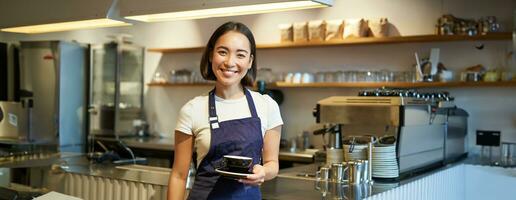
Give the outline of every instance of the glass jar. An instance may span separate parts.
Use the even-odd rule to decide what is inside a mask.
[[[189,70],[186,69],[176,70],[176,82],[179,83],[190,83],[190,80],[192,72]]]
[[[163,73],[159,71],[155,72],[154,74],[151,82],[154,83],[166,83],[167,81],[167,79]]]
[[[274,80],[274,75],[272,71],[272,69],[268,68],[261,68],[257,70],[256,81],[260,81],[261,80],[266,82],[267,83],[272,83]]]

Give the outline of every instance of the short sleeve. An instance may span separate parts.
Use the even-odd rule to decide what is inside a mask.
[[[266,95],[265,94],[267,103],[268,111],[268,115],[267,119],[268,119],[267,123],[266,130],[269,130],[278,126],[283,125],[283,121],[281,116],[280,109],[276,101],[273,100],[270,96]]]
[[[193,105],[191,102],[187,102],[181,109],[178,115],[175,131],[179,131],[189,135],[193,135],[193,121],[192,119]]]

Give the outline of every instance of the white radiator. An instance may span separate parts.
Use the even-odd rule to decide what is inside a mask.
[[[167,186],[157,185],[138,182],[128,181],[116,179],[71,173],[65,173],[64,193],[66,194],[82,198],[85,200],[166,200]]]
[[[444,200],[442,199],[451,200],[465,200],[465,186],[464,182],[465,172],[465,165],[459,165],[409,183],[385,192],[374,195],[365,199],[370,200]]]

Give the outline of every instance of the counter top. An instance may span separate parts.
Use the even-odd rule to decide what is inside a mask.
[[[69,157],[72,157],[83,154],[71,153],[66,153],[48,152],[46,153],[35,153],[23,155],[10,156],[6,156],[0,157],[0,168],[23,168],[40,167],[51,166],[52,164],[59,163],[60,161]]]
[[[295,151],[291,151],[288,149],[280,149],[279,154],[279,160],[282,161],[289,161],[305,163],[313,163],[314,161],[314,156],[317,151],[319,151],[319,149],[305,149],[303,150],[299,149]]]
[[[127,138],[121,138],[121,140],[131,148],[148,149],[154,150],[169,151],[174,151],[174,138],[146,137],[129,137]],[[289,149],[280,149],[279,154],[279,160],[290,161],[304,163],[313,163],[315,153],[320,149],[298,149],[294,151],[290,151]],[[116,141],[116,139],[111,137],[95,137],[96,140],[112,141]]]
[[[473,157],[463,160],[429,171],[407,178],[399,180],[384,181],[375,179],[373,184],[367,184],[351,185],[328,182],[320,182],[315,179],[315,172],[318,168],[318,164],[316,163],[299,166],[280,170],[279,174],[275,179],[265,182],[261,188],[263,199],[331,199],[335,197],[351,199],[361,199],[390,190],[440,172],[458,165],[467,164],[483,165],[479,160]],[[170,168],[164,168],[147,166],[131,165],[117,166],[110,164],[95,164],[91,162],[83,155],[62,153],[58,156],[54,156],[45,161],[47,163],[53,162],[51,168],[54,173],[64,172],[117,179],[159,185],[164,186],[168,185],[168,180],[170,172]],[[20,161],[16,164],[20,164],[29,166],[30,162]]]
[[[149,149],[156,150],[169,151],[173,151],[174,149],[174,140],[173,138],[151,137],[129,137],[125,138],[120,138],[126,145],[132,148]],[[94,139],[99,140],[112,141],[116,141],[116,139],[111,137],[97,137]]]
[[[148,149],[153,150],[170,151],[174,150],[174,138],[149,137],[128,137],[126,138],[121,138],[121,140],[131,148]],[[280,149],[279,154],[279,160],[290,161],[304,163],[313,163],[315,153],[320,149],[298,149],[294,151],[290,151],[290,149]],[[116,141],[116,139],[112,137],[96,137],[95,140],[106,141]]]
[[[383,182],[379,181],[375,181],[374,184],[368,184],[350,185],[338,183],[316,181],[315,176],[315,172],[318,167],[317,163],[300,166],[281,170],[279,174],[275,179],[269,181],[262,185],[262,199],[298,199],[302,200],[317,199],[322,199],[335,197],[335,194],[338,194],[345,199],[362,199],[366,197],[392,189],[400,185],[400,181]]]
[[[330,195],[344,195],[349,199],[360,199],[392,189],[404,184],[414,181],[465,162],[461,161],[456,163],[427,172],[404,180],[388,181],[375,180],[373,184],[347,185],[328,182],[319,182],[315,180],[314,173],[318,167],[316,163],[280,170],[279,174],[275,179],[265,182],[262,186],[261,190],[264,199],[319,199],[327,197],[333,197]],[[164,168],[133,165],[117,166],[106,164],[92,164],[83,156],[67,157],[64,162],[60,162],[61,170],[68,173],[74,173],[140,182],[166,186],[167,185],[170,172],[170,168]]]
[[[60,162],[59,167],[60,169],[53,168],[53,170],[60,170],[63,172],[80,174],[94,176],[110,178],[138,182],[154,184],[159,185],[168,185],[169,176],[171,169],[169,168],[154,167],[150,166],[134,165],[126,165],[118,166],[111,164],[95,164],[90,162],[86,157],[82,156],[76,156],[74,157],[69,157]]]

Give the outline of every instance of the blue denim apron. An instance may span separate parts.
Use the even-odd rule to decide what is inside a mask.
[[[222,159],[224,155],[232,155],[253,157],[253,166],[261,163],[263,143],[263,139],[261,131],[261,124],[260,119],[257,115],[253,100],[249,91],[244,88],[244,92],[246,97],[251,114],[249,118],[238,119],[219,122],[216,114],[214,88],[209,94],[209,120],[211,133],[210,140],[210,149],[199,165],[193,187],[189,194],[188,200],[221,199],[244,199],[248,200],[257,199],[261,199],[261,194],[259,186],[246,185],[235,180],[222,177],[214,170],[221,165]]]

